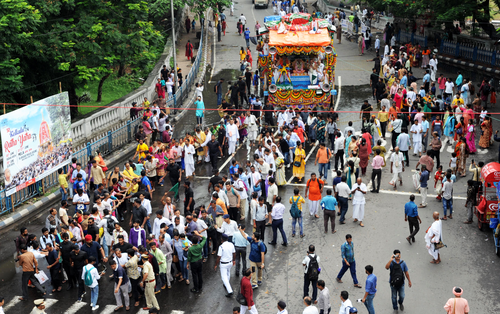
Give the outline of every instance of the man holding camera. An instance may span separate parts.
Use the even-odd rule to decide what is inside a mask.
[[[252,289],[258,288],[258,286],[262,284],[262,271],[264,268],[264,264],[265,256],[267,249],[264,243],[260,240],[261,234],[258,232],[253,233],[253,237],[249,237],[240,226],[239,229],[241,235],[249,241],[251,246],[249,257],[252,273]],[[257,274],[258,276],[258,282],[257,279]]]
[[[390,271],[390,276],[389,280],[391,288],[393,308],[396,312],[398,309],[398,303],[401,311],[403,311],[404,307],[403,303],[405,295],[404,286],[404,277],[408,278],[408,285],[411,289],[412,285],[406,264],[401,258],[401,254],[400,250],[396,249],[391,257],[390,261],[386,264],[385,268]],[[399,293],[399,301],[396,299]]]

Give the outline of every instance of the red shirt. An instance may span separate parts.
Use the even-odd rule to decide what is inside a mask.
[[[254,304],[253,295],[253,291],[252,286],[250,282],[250,279],[246,277],[243,277],[241,281],[241,289],[240,291],[241,293],[245,298],[246,299],[248,308],[252,307]]]
[[[301,142],[304,143],[305,139],[304,138],[304,130],[300,127],[299,127],[293,131],[298,135]]]

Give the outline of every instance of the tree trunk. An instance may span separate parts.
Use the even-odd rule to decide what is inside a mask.
[[[72,77],[71,76],[68,80],[68,92],[70,108],[70,112],[71,118],[72,120],[77,118],[79,114],[78,111],[78,97],[76,91],[76,87]]]
[[[120,63],[119,66],[118,73],[118,77],[123,77],[125,74],[125,68],[126,68],[124,64]]]
[[[111,74],[110,72],[109,74],[107,74],[103,77],[101,79],[99,83],[98,88],[97,102],[101,102],[102,100],[102,89],[104,82]]]

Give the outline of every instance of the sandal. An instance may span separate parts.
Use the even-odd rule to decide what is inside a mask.
[[[56,292],[56,289],[52,289],[52,293]]]
[[[302,238],[305,237],[305,234],[303,234],[299,236]]]
[[[358,224],[362,227],[364,227],[364,224],[362,223]]]
[[[292,237],[295,237],[295,233],[294,234],[293,232]]]
[[[139,306],[140,302],[138,301],[136,302],[135,302],[134,306],[137,307]]]
[[[441,220],[447,220],[446,216],[444,217],[442,217]]]
[[[187,280],[185,281],[186,285],[189,285],[190,284],[189,280]]]

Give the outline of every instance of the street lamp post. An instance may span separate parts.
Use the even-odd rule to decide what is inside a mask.
[[[176,39],[175,28],[174,11],[174,7],[173,0],[170,0],[171,4],[171,12],[172,32],[173,53],[174,66],[173,64],[174,74],[174,87],[175,93],[178,93],[178,79],[177,72],[176,51]],[[176,99],[176,94],[174,94],[174,109],[173,111],[175,114],[177,106]]]

